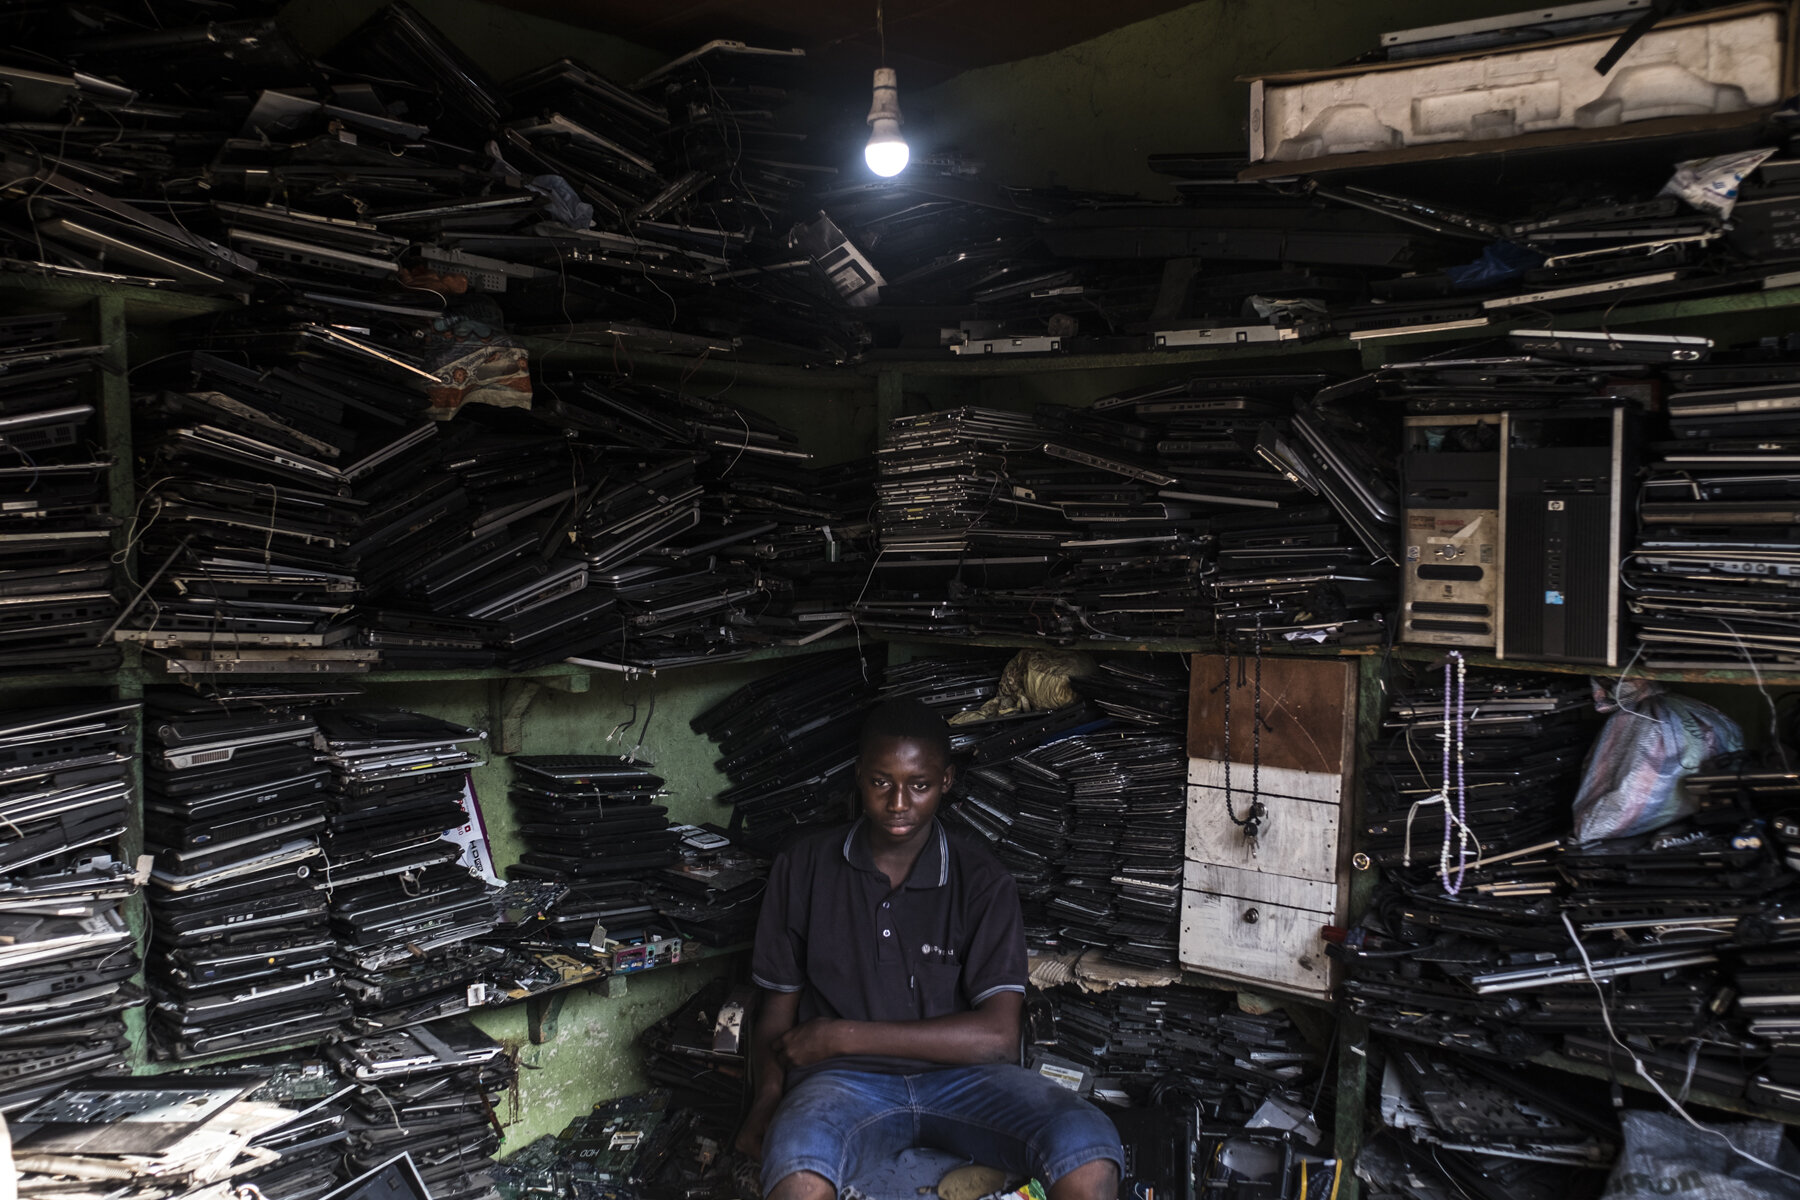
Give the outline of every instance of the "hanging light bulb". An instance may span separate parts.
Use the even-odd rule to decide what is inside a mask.
[[[902,120],[897,100],[897,78],[894,68],[880,67],[874,73],[873,100],[867,121],[871,128],[871,136],[865,148],[865,161],[872,172],[881,177],[892,177],[904,169],[909,162],[909,149],[900,131]]]

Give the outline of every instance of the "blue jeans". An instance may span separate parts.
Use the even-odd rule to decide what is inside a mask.
[[[1079,1096],[1022,1067],[1006,1063],[948,1068],[908,1075],[824,1069],[804,1077],[783,1099],[765,1136],[762,1182],[765,1195],[782,1179],[797,1171],[812,1171],[839,1188],[911,1146],[926,1146],[959,1154],[1019,1176],[1033,1176],[1048,1186],[1075,1169],[1100,1158],[1122,1166],[1121,1144],[1112,1120]]]

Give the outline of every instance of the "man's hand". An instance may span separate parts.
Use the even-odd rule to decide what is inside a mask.
[[[848,1052],[841,1036],[848,1022],[830,1018],[817,1018],[795,1026],[774,1040],[771,1047],[777,1062],[786,1070],[803,1068]]]

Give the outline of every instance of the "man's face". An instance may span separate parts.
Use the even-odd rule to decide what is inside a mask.
[[[953,781],[954,770],[935,750],[916,740],[885,737],[872,743],[858,761],[857,780],[872,843],[878,846],[897,846],[924,838],[943,795]]]

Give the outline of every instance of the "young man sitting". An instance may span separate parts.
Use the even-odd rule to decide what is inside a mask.
[[[761,1158],[763,1191],[772,1200],[833,1200],[839,1189],[911,1146],[930,1146],[1044,1182],[1052,1200],[1116,1200],[1122,1150],[1111,1120],[1074,1094],[1017,1065],[1026,978],[1026,950],[1015,882],[985,846],[947,831],[935,814],[953,779],[948,731],[942,719],[917,701],[887,701],[874,709],[863,728],[856,779],[864,815],[850,827],[804,838],[782,853],[773,865],[755,944],[751,976],[763,991],[751,1045],[757,1090],[738,1148]]]

